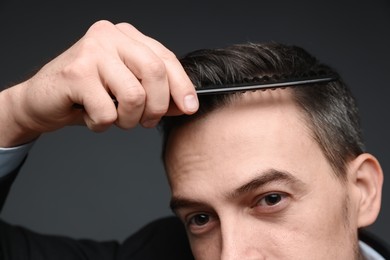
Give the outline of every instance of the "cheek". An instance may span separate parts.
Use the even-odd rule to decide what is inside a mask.
[[[305,236],[322,240],[330,237],[335,234],[334,230],[344,229],[345,227],[345,199],[337,191],[331,195],[330,194],[322,194],[318,191],[313,192],[308,194],[304,197],[292,208],[287,217],[288,221],[288,226],[291,227],[291,232],[297,235],[301,234]]]
[[[288,218],[287,222],[279,228],[275,229],[273,233],[276,236],[272,237],[280,246],[284,246],[292,255],[297,254],[306,254],[316,257],[310,259],[322,259],[321,257],[327,256],[331,259],[335,259],[341,255],[352,255],[356,238],[356,226],[354,229],[349,220],[350,216],[350,212],[348,208],[348,197],[342,193],[334,192],[332,195],[315,197],[308,199],[307,204],[297,207]],[[329,257],[333,254],[336,258]]]

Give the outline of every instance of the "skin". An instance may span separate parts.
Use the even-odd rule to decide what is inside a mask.
[[[191,122],[175,130],[169,139],[166,160],[166,166],[172,193],[172,208],[186,226],[194,256],[199,259],[359,259],[357,247],[357,228],[372,223],[379,212],[382,172],[375,158],[366,153],[351,161],[348,166],[348,182],[343,184],[333,173],[331,167],[313,138],[301,113],[292,101],[288,90],[244,93],[240,100],[228,106],[215,111],[202,118]]]
[[[145,127],[154,127],[163,115],[186,114],[193,114],[198,108],[198,102],[193,85],[179,62],[173,53],[157,41],[143,34],[131,25],[126,23],[113,24],[103,20],[92,25],[83,37],[67,50],[44,66],[31,78],[14,86],[0,92],[0,102],[2,106],[0,113],[0,147],[10,147],[29,142],[37,138],[43,133],[60,129],[68,125],[85,125],[94,132],[101,132],[114,125],[124,129],[130,129],[140,124]],[[118,109],[112,101],[111,94],[115,96],[119,103]],[[85,106],[84,110],[72,108],[75,103]]]
[[[173,196],[172,205],[175,211],[186,224],[192,248],[197,259],[353,259],[356,255],[356,228],[371,224],[379,213],[381,189],[383,178],[379,164],[373,156],[365,153],[351,161],[348,166],[348,184],[342,184],[331,173],[331,168],[312,139],[302,117],[287,95],[275,91],[271,92],[245,94],[241,102],[214,112],[179,129],[173,135],[169,143],[166,163]],[[192,114],[198,110],[198,102],[193,85],[173,53],[155,40],[144,35],[131,25],[126,23],[114,24],[107,21],[99,21],[91,26],[84,36],[67,50],[47,64],[32,78],[0,92],[0,147],[12,147],[36,140],[43,133],[57,130],[69,125],[84,125],[94,132],[103,131],[114,125],[124,129],[131,129],[139,124],[145,127],[154,127],[163,115]],[[118,109],[112,102],[110,94],[114,94],[119,103]],[[75,103],[83,105],[84,110],[72,108]]]

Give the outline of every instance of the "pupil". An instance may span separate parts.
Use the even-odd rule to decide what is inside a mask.
[[[209,217],[208,216],[204,214],[200,214],[200,215],[195,216],[194,221],[196,225],[202,225],[206,224],[209,220]]]
[[[281,198],[282,197],[278,194],[271,194],[267,196],[266,197],[265,199],[267,204],[269,205],[273,205],[279,202],[280,202]]]

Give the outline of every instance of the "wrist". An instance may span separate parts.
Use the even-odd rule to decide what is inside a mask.
[[[22,83],[11,88],[6,89],[0,92],[0,104],[2,104],[2,108],[0,112],[0,147],[12,147],[20,145],[31,142],[39,137],[40,133],[28,128],[26,124],[23,123],[23,119],[26,115],[23,106],[24,104],[21,93],[22,85],[26,83]]]

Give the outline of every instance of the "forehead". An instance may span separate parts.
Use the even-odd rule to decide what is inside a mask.
[[[291,89],[281,89],[262,91],[248,92],[234,96],[231,100],[208,113],[201,115],[179,127],[173,129],[169,138],[167,150],[171,152],[179,149],[195,139],[199,141],[212,135],[216,142],[220,141],[227,142],[232,141],[240,134],[242,140],[255,134],[256,136],[265,135],[269,137],[274,137],[278,136],[275,141],[279,140],[282,136],[279,132],[284,130],[287,125],[295,125],[297,131],[305,132],[306,136],[310,132],[306,121],[293,100]],[[284,134],[289,134],[289,130]]]
[[[273,167],[277,167],[298,172],[308,172],[302,169],[302,162],[306,162],[310,157],[311,161],[318,161],[325,164],[326,162],[319,147],[312,137],[306,120],[293,100],[290,89],[278,89],[273,91],[260,91],[246,93],[230,104],[214,111],[203,117],[188,123],[174,130],[168,140],[166,162],[171,187],[175,188],[176,184],[185,180],[209,182],[210,178],[219,178],[223,179],[229,176],[244,176],[246,172],[258,171]],[[311,164],[304,163],[306,168]]]

